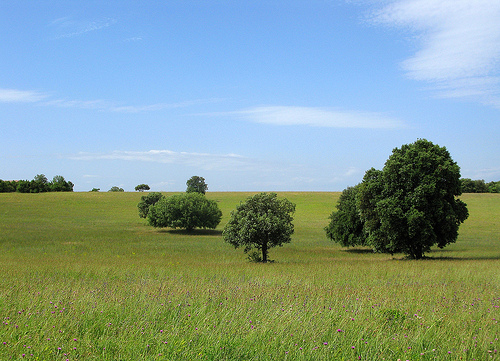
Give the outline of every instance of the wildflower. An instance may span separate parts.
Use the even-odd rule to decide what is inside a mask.
[[[344,332],[340,329],[337,329],[337,332]]]

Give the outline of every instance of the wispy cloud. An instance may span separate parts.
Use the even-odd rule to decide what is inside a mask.
[[[258,163],[254,160],[235,154],[218,154],[200,153],[178,152],[167,150],[150,150],[148,151],[115,151],[108,153],[89,153],[83,152],[69,156],[69,159],[90,161],[99,160],[117,160],[143,162],[151,162],[169,164],[181,164],[205,170],[212,170],[225,171],[230,170],[234,171],[241,170],[249,170],[256,167]]]
[[[406,126],[402,121],[377,113],[354,111],[346,111],[327,108],[311,107],[285,106],[261,106],[232,112],[220,113],[215,113],[216,115],[237,116],[249,121],[259,123],[285,126],[296,125],[303,125],[315,127],[348,128],[400,128]]]
[[[402,67],[410,78],[431,83],[441,97],[456,98],[474,98],[486,103],[497,103],[500,92],[500,2],[496,0],[394,0],[373,15],[372,20],[376,23],[405,28],[416,34],[419,48],[413,56],[402,62]]]
[[[17,102],[28,103],[33,103],[41,101],[47,97],[45,94],[33,91],[27,91],[11,89],[0,89],[0,102],[6,102],[13,103]]]
[[[104,18],[92,20],[91,21],[85,20],[75,20],[70,17],[64,17],[52,21],[50,25],[56,27],[59,33],[54,39],[70,38],[82,35],[88,33],[106,28],[116,23],[117,21],[111,18]]]
[[[199,99],[170,103],[165,102],[145,105],[126,105],[101,99],[93,100],[82,100],[52,99],[49,95],[40,92],[11,89],[0,89],[0,102],[19,103],[34,103],[43,106],[67,108],[89,109],[121,113],[139,113],[187,107],[203,104],[212,103],[220,101],[222,99]]]

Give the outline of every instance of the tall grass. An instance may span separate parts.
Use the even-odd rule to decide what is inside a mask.
[[[442,250],[433,250],[424,261],[407,261],[400,255],[379,255],[364,249],[343,249],[329,242],[323,231],[339,193],[281,193],[297,205],[294,236],[291,244],[270,250],[271,265],[249,263],[242,252],[222,242],[221,231],[232,209],[250,194],[240,193],[207,193],[208,197],[217,201],[225,217],[216,231],[185,232],[153,229],[138,217],[136,206],[141,196],[136,193],[53,193],[48,194],[0,194],[0,319],[0,359],[67,360],[394,360],[482,360],[498,358],[500,305],[500,241],[498,221],[500,217],[500,196],[493,194],[465,195],[461,198],[469,205],[470,218],[461,226],[458,242]]]

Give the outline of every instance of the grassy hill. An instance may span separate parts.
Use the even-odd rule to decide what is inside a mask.
[[[106,360],[343,360],[447,360],[454,359],[481,360],[498,357],[500,329],[497,322],[500,317],[500,196],[496,194],[466,194],[461,197],[469,206],[470,217],[461,227],[458,242],[442,250],[434,249],[423,261],[407,261],[401,256],[374,254],[365,249],[344,249],[328,241],[323,230],[340,193],[280,193],[297,205],[294,224],[296,230],[291,244],[270,250],[271,264],[249,264],[241,250],[235,250],[222,240],[221,232],[231,210],[251,193],[210,193],[206,196],[217,201],[223,213],[221,225],[214,231],[187,232],[154,229],[138,216],[139,193],[82,193],[0,194],[0,319],[0,359],[77,360],[91,359]]]

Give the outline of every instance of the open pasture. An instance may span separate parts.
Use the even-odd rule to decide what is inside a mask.
[[[323,230],[340,193],[280,193],[297,205],[294,236],[291,244],[270,250],[269,256],[277,262],[266,264],[249,263],[240,249],[236,250],[222,240],[221,232],[231,210],[250,193],[208,193],[207,197],[217,200],[224,216],[218,230],[186,232],[154,229],[138,216],[139,193],[80,193],[0,194],[0,359],[63,360],[429,360],[477,360],[498,359],[500,344],[500,194],[466,194],[461,197],[468,205],[470,216],[461,227],[458,242],[442,250],[435,249],[422,261],[405,261],[402,255],[374,254],[364,249],[343,249],[327,240]]]

